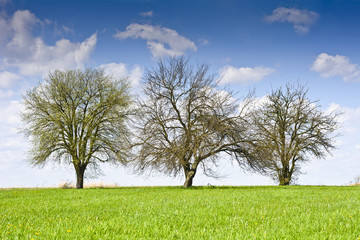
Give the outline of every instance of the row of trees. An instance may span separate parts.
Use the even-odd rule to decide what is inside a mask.
[[[49,74],[45,81],[27,92],[24,97],[25,111],[21,114],[24,125],[23,131],[30,139],[33,146],[30,158],[33,165],[45,165],[49,160],[73,165],[77,176],[76,188],[82,188],[85,171],[95,175],[101,162],[129,164],[139,173],[152,168],[173,176],[183,173],[185,177],[184,187],[191,187],[196,173],[200,168],[207,176],[216,176],[212,168],[228,155],[228,159],[235,160],[245,169],[271,176],[281,185],[289,185],[299,171],[299,164],[314,157],[322,158],[334,148],[333,133],[338,127],[336,119],[339,113],[335,112],[327,114],[322,111],[318,102],[309,100],[305,87],[288,84],[272,92],[262,100],[256,99],[250,94],[238,100],[232,92],[220,87],[214,75],[209,74],[209,66],[205,64],[193,66],[185,58],[173,58],[166,61],[159,61],[157,66],[146,71],[142,84],[143,94],[135,100],[130,94],[130,89],[126,79],[117,79],[100,69],[56,71]]]

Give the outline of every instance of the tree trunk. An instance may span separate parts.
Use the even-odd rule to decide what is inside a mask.
[[[279,172],[278,170],[279,181],[279,185],[281,186],[290,185],[290,184],[292,173],[289,168],[288,165],[285,165]]]
[[[76,175],[77,179],[76,186],[77,189],[81,189],[83,188],[84,176],[85,168],[87,168],[83,166],[80,166],[76,167]]]
[[[290,185],[290,183],[291,177],[287,176],[280,176],[279,181],[279,185],[281,186]]]
[[[185,171],[185,175],[186,179],[184,184],[183,187],[186,188],[192,187],[193,181],[193,179],[195,175],[196,171],[194,170],[183,170]]]

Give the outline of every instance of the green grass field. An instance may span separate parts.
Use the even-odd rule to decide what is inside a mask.
[[[197,187],[190,189],[184,189],[176,187],[132,188],[96,189],[20,189],[0,190],[0,239],[7,239],[360,239],[360,187],[322,187],[294,186],[286,187],[270,186],[268,187]]]

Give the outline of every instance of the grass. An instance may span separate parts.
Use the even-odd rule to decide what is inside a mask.
[[[280,187],[268,186],[264,187],[198,187],[190,189],[184,189],[175,187],[92,189],[9,189],[0,191],[0,239],[7,239],[360,239],[360,187],[328,187],[300,186]]]

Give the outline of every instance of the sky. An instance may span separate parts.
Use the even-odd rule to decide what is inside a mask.
[[[299,83],[309,88],[308,96],[312,100],[318,100],[324,112],[338,107],[344,114],[338,119],[342,126],[337,132],[340,136],[335,139],[337,148],[324,159],[312,159],[301,166],[303,174],[299,176],[296,183],[306,185],[347,185],[360,175],[360,13],[360,0],[295,0],[291,1],[253,0],[180,0],[104,0],[100,1],[80,0],[0,0],[0,187],[55,187],[64,182],[75,182],[75,173],[72,166],[49,164],[41,168],[29,165],[27,153],[31,147],[28,140],[19,131],[21,124],[19,113],[23,109],[22,96],[30,89],[43,81],[47,74],[56,69],[68,69],[90,67],[103,67],[106,72],[119,77],[129,77],[134,93],[141,93],[141,79],[146,69],[156,65],[157,60],[172,56],[184,56],[194,63],[206,63],[210,65],[210,72],[221,78],[221,83],[228,86],[241,96],[252,90],[260,98],[289,82]],[[185,179],[181,176],[174,178],[155,172],[137,175],[127,168],[120,166],[116,167],[104,164],[102,168],[103,174],[96,179],[86,179],[85,182],[100,182],[125,186],[181,185]],[[270,178],[245,171],[228,159],[224,159],[216,171],[224,178],[214,179],[198,173],[194,180],[194,185],[276,185]]]

